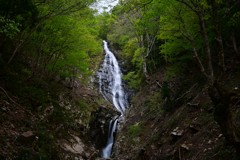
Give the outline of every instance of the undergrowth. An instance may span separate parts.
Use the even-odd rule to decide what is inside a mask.
[[[133,125],[130,125],[128,128],[129,137],[132,139],[132,138],[139,137],[141,135],[144,128],[143,124],[141,123],[143,122],[140,122]]]

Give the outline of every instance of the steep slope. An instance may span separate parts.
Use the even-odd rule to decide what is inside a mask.
[[[83,84],[80,80],[81,78],[72,80],[70,79],[63,80],[58,77],[53,84],[49,85],[50,91],[48,94],[47,100],[43,99],[48,103],[42,103],[41,101],[41,90],[33,87],[37,85],[35,82],[29,81],[25,82],[29,88],[32,92],[24,92],[18,94],[8,87],[9,84],[2,78],[0,81],[4,88],[0,87],[0,159],[54,159],[58,160],[63,159],[89,159],[94,160],[101,156],[100,150],[105,140],[106,135],[107,137],[108,123],[112,117],[121,114],[114,109],[115,108],[95,92],[93,85],[93,77],[89,77],[90,80]],[[96,62],[92,62],[92,69],[96,70],[102,61],[104,53],[101,52]],[[30,93],[36,93],[37,97]],[[45,92],[45,87],[41,89]],[[31,90],[35,89],[35,92]]]
[[[219,125],[214,121],[213,116],[214,109],[210,98],[208,95],[208,88],[203,82],[193,79],[198,75],[197,71],[193,74],[184,77],[186,81],[179,78],[176,78],[171,81],[164,80],[165,69],[153,74],[152,78],[154,83],[146,86],[133,98],[131,107],[126,110],[118,128],[116,142],[113,149],[112,158],[117,160],[126,159],[146,160],[151,159],[209,159],[234,159],[235,155],[235,148],[227,143],[221,132]],[[231,109],[233,116],[234,122],[238,127],[240,123],[240,109],[239,70],[239,64],[233,67],[229,66],[227,74],[223,76],[224,78],[224,87],[230,89],[237,94],[231,99]],[[155,83],[155,80],[159,80],[160,84]]]

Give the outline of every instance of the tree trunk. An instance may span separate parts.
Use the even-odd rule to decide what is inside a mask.
[[[219,27],[220,23],[218,17],[217,10],[217,6],[215,0],[211,0],[213,14],[214,24],[214,29],[216,34],[216,38],[214,39],[216,39],[218,43],[218,48],[217,46],[218,50],[219,66],[221,66],[222,71],[226,71],[224,59],[224,55],[223,46],[221,33]]]
[[[235,33],[233,29],[232,30],[232,40],[234,48],[234,50],[236,54],[238,60],[240,60],[240,52],[238,50],[236,41],[235,37]]]
[[[142,64],[143,68],[143,72],[147,80],[151,79],[150,78],[147,70],[147,66],[146,59],[145,59]]]
[[[206,29],[204,19],[203,8],[201,8],[201,9],[198,13],[199,20],[201,31],[202,36],[204,41],[204,48],[207,61],[208,65],[208,70],[207,68],[208,74],[208,82],[211,86],[213,84],[214,80],[214,74],[212,64],[211,55],[209,43]]]
[[[13,58],[17,52],[18,50],[21,46],[29,37],[39,26],[46,18],[47,17],[45,17],[41,19],[38,23],[28,34],[24,40],[21,40],[23,41],[19,43],[15,49],[11,57],[8,62],[8,64],[10,64]]]
[[[214,118],[215,120],[219,125],[224,136],[229,143],[235,146],[236,150],[236,153],[239,154],[240,152],[240,133],[233,123],[232,118],[232,114],[230,108],[231,93],[227,91],[215,81],[213,86],[210,86],[209,89],[209,94],[214,104],[215,111],[214,112]]]
[[[239,159],[240,149],[240,131],[234,125],[232,121],[232,116],[230,108],[231,93],[226,90],[221,86],[218,83],[215,79],[212,64],[210,48],[209,44],[208,37],[205,25],[204,16],[204,10],[202,5],[201,4],[197,5],[192,1],[191,1],[193,5],[184,0],[176,0],[184,4],[194,11],[198,15],[199,19],[199,22],[203,39],[205,53],[208,67],[205,74],[207,77],[209,88],[209,96],[210,96],[215,108],[214,114],[214,118],[215,120],[219,125],[224,136],[228,142],[235,146],[236,151],[237,155],[237,159]],[[221,38],[220,32],[218,29],[217,33],[217,37],[219,45],[222,45]],[[223,51],[223,47],[222,46],[220,53],[219,58],[222,59],[220,63],[224,62],[224,56],[222,55]],[[197,53],[193,43],[192,42],[194,54],[196,55]],[[188,38],[189,37],[182,32],[183,35]],[[201,69],[203,73],[204,69],[202,65]],[[193,37],[189,36],[192,41],[193,42]],[[216,19],[215,22],[217,24],[219,23]],[[216,1],[214,0],[210,0],[214,3]],[[215,15],[214,18],[217,18],[217,15]],[[198,64],[201,64],[201,60],[200,63]],[[199,57],[194,57],[197,58]],[[199,60],[201,59],[196,59]]]
[[[164,57],[166,65],[167,66],[168,65],[168,61],[166,51],[165,53],[165,57]],[[165,45],[166,43],[166,38],[165,40]]]

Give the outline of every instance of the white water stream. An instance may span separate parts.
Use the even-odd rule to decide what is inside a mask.
[[[114,55],[109,49],[106,41],[103,41],[104,45],[104,49],[106,54],[105,57],[103,64],[100,66],[102,66],[97,73],[96,73],[99,78],[99,90],[100,92],[106,100],[114,104],[115,108],[121,112],[122,115],[127,107],[128,109],[127,95],[128,94],[124,93],[124,89],[122,86],[122,78],[121,80],[122,73],[118,64],[118,62]],[[111,120],[109,124],[109,127],[107,145],[102,149],[103,153],[102,153],[104,158],[108,158],[110,157],[113,144],[114,140],[114,133],[117,125],[118,119],[114,120],[116,121]]]

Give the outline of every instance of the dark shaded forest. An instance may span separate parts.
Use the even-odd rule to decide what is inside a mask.
[[[240,128],[234,118],[234,112],[231,107],[238,105],[240,93],[239,89],[240,53],[240,2],[236,0],[152,0],[148,1],[142,0],[121,0],[108,12],[99,13],[90,6],[99,2],[91,0],[0,0],[0,99],[1,111],[0,122],[6,129],[0,129],[0,143],[4,144],[0,147],[0,159],[7,159],[16,157],[12,159],[63,159],[55,142],[71,129],[79,133],[86,129],[75,128],[76,118],[82,119],[85,124],[89,124],[91,112],[103,101],[92,97],[98,97],[83,87],[91,85],[90,78],[98,68],[103,58],[102,40],[108,41],[118,60],[122,62],[125,71],[123,78],[131,88],[135,90],[137,98],[147,85],[150,89],[155,86],[159,89],[153,98],[148,99],[148,104],[157,107],[157,112],[174,113],[179,107],[188,102],[184,97],[189,93],[188,89],[195,85],[201,88],[205,88],[213,108],[211,113],[214,120],[218,125],[227,143],[234,147],[234,158],[239,159],[240,147]],[[9,134],[6,130],[11,125],[10,121],[21,122],[17,128],[26,127],[20,131],[35,130],[36,135],[41,135],[38,143],[34,140],[33,149],[21,148]],[[40,118],[39,114],[43,113],[53,105],[54,110],[48,121],[30,122]],[[62,135],[57,131],[52,135],[47,134],[59,124],[63,124]],[[68,104],[76,106],[73,113],[67,109]],[[182,84],[174,88],[170,85],[174,82]],[[133,133],[136,128],[128,128],[129,133]],[[5,144],[9,148],[1,149]],[[92,95],[87,98],[82,95]],[[10,145],[7,138],[12,140]],[[80,94],[82,90],[87,91]],[[14,120],[14,116],[19,120]],[[141,134],[132,137],[141,136]]]

